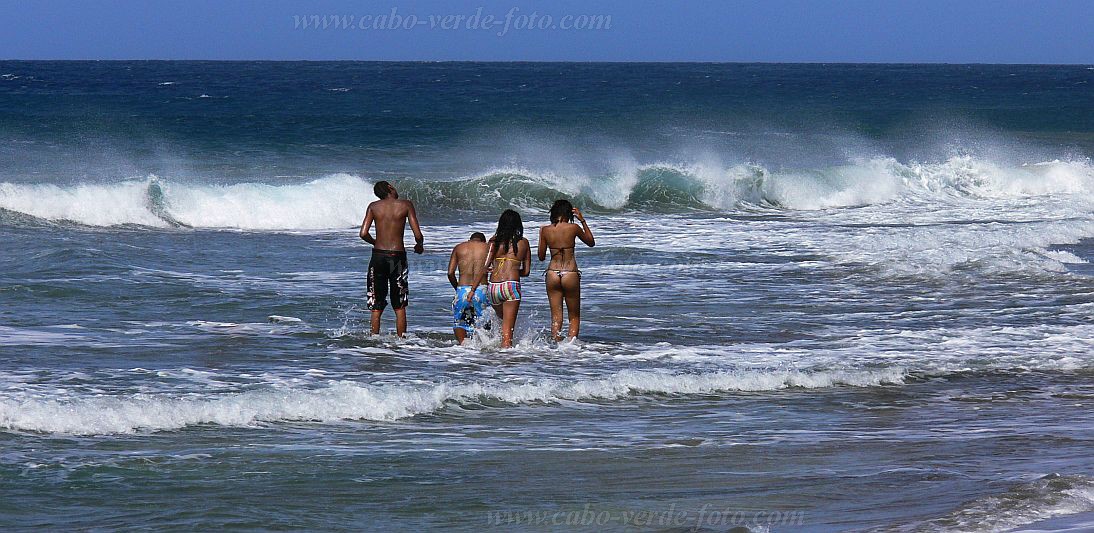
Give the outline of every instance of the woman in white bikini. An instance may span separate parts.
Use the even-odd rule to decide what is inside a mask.
[[[489,252],[485,262],[485,268],[469,293],[470,298],[489,272],[490,281],[487,288],[487,297],[495,312],[502,322],[502,348],[512,348],[512,340],[521,298],[520,278],[530,275],[531,261],[530,244],[523,236],[523,226],[520,214],[512,210],[506,210],[501,215],[495,235],[489,241]]]
[[[563,303],[565,303],[569,321],[568,338],[576,340],[580,329],[580,275],[575,256],[575,246],[577,238],[590,247],[595,245],[594,237],[580,210],[575,208],[566,200],[557,200],[551,208],[550,217],[551,223],[541,227],[538,245],[538,256],[540,261],[545,261],[547,248],[551,250],[551,260],[545,273],[545,281],[552,317],[551,330],[552,336],[557,342],[562,340],[561,333],[563,318]],[[579,221],[580,225],[573,223],[574,217]]]

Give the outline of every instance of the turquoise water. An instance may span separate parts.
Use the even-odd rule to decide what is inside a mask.
[[[96,62],[0,62],[0,495],[0,524],[6,527],[337,528],[681,529],[824,530],[1000,530],[1079,519],[1094,510],[1091,403],[1094,204],[1094,69],[1084,66]],[[451,340],[447,253],[473,230],[490,233],[500,209],[518,208],[532,237],[554,198],[565,196],[587,211],[598,246],[578,251],[585,300],[582,343],[558,346],[547,341],[548,313],[540,277],[526,280],[516,349],[504,352],[490,335],[462,348]],[[355,235],[374,182],[388,178],[419,205],[428,252],[411,258],[410,338],[368,337],[363,281],[369,250]]]

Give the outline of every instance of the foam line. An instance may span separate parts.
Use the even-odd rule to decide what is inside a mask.
[[[703,394],[733,391],[769,391],[793,387],[818,388],[837,386],[872,386],[903,383],[904,371],[895,368],[875,371],[752,371],[687,374],[627,370],[596,379],[575,380],[543,379],[518,383],[502,382],[440,383],[429,385],[372,385],[341,381],[319,389],[277,388],[236,393],[187,397],[167,397],[162,395],[98,396],[60,400],[50,399],[0,399],[0,429],[60,434],[97,434],[130,433],[142,430],[163,431],[204,424],[244,427],[264,423],[295,421],[373,420],[388,421],[439,411],[447,406],[486,401],[520,404],[597,400],[617,400],[639,394]]]

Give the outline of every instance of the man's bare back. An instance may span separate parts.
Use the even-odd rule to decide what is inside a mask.
[[[469,240],[457,245],[453,250],[449,266],[449,279],[454,288],[458,286],[472,286],[480,276],[485,267],[484,263],[489,250],[488,244],[483,240]],[[455,274],[458,269],[458,280]]]
[[[371,244],[378,250],[405,251],[405,246],[403,240],[406,222],[409,221],[416,240],[415,253],[423,254],[422,243],[423,237],[417,219],[413,203],[408,200],[399,199],[397,192],[393,187],[389,187],[390,193],[386,198],[373,202],[369,205],[360,232],[360,237]],[[370,234],[370,226],[376,224],[376,235],[374,239]]]

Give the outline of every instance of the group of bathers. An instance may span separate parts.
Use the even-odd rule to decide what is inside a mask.
[[[406,252],[374,249],[368,270],[366,295],[368,308],[372,310],[385,310],[389,298],[394,309],[403,309],[408,303],[408,276],[409,272]],[[475,323],[482,315],[487,305],[500,305],[507,301],[521,301],[521,289],[520,282],[516,280],[491,282],[478,288],[471,299],[466,298],[471,290],[471,286],[459,286],[452,303],[453,327],[464,329],[470,334],[474,332]],[[498,259],[511,260],[507,258]]]

